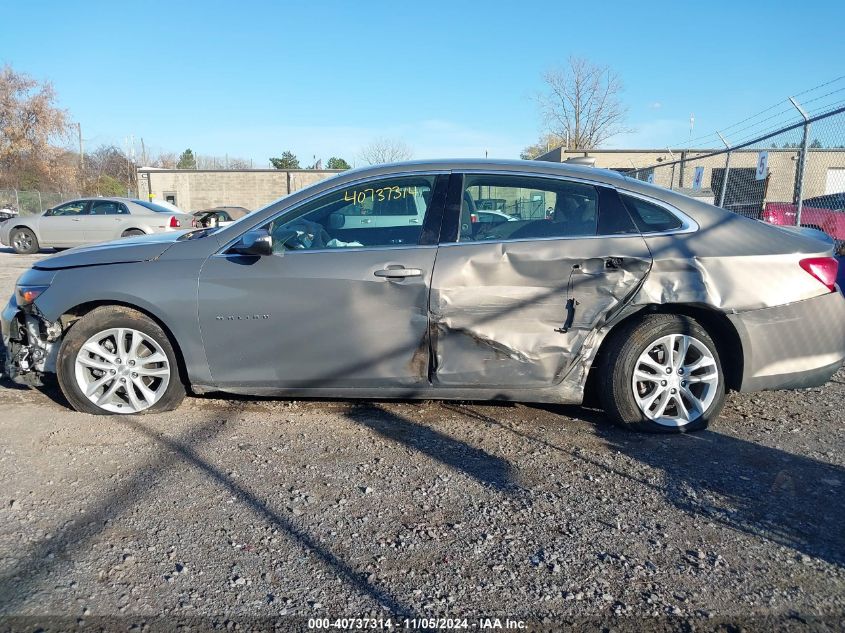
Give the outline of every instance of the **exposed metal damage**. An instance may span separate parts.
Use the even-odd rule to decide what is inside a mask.
[[[55,373],[56,359],[64,327],[61,321],[49,321],[41,315],[35,306],[30,306],[28,311],[21,310],[10,323],[3,371],[5,375],[19,383],[35,386],[40,386],[42,382],[41,378],[44,373]]]

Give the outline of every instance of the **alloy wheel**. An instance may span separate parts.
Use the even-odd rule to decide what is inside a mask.
[[[115,328],[102,331],[89,338],[79,351],[75,361],[75,377],[79,388],[88,400],[101,409],[116,413],[134,413],[147,409],[160,400],[165,393],[171,378],[171,365],[162,347],[151,337],[137,330],[126,328]]]
[[[33,244],[32,238],[26,233],[22,231],[18,231],[15,235],[13,240],[12,245],[16,250],[23,251],[28,250],[32,248]]]
[[[704,343],[694,337],[682,334],[670,334],[659,338],[649,344],[636,361],[632,378],[633,395],[639,408],[646,417],[663,426],[676,427],[684,426],[696,420],[706,412],[715,398],[720,378],[717,364],[713,354]]]

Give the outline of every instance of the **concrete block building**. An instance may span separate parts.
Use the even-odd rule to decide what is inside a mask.
[[[138,198],[167,201],[188,212],[219,206],[240,206],[253,211],[281,197],[336,174],[341,170],[289,170],[267,169],[232,170],[185,170],[142,167],[137,170]]]

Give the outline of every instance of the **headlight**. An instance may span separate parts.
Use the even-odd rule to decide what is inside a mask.
[[[20,285],[16,287],[16,296],[17,304],[20,306],[28,305],[34,302],[49,286],[43,285]]]

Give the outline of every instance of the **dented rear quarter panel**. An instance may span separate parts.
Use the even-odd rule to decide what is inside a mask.
[[[699,226],[697,230],[687,233],[660,235],[645,235],[645,240],[654,258],[653,268],[634,302],[639,305],[676,303],[709,306],[727,313],[753,310],[801,301],[828,293],[827,289],[800,267],[799,262],[803,258],[831,256],[831,247],[828,243],[725,211],[667,191],[660,199],[672,203],[695,220]]]

